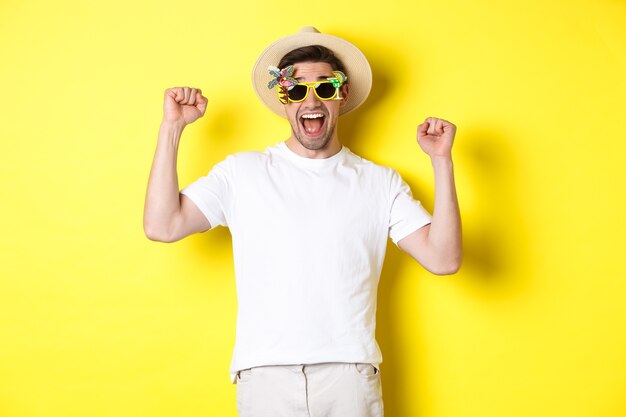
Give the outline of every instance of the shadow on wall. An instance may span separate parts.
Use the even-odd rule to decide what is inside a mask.
[[[465,268],[472,271],[472,276],[481,281],[484,287],[494,289],[522,285],[529,281],[515,282],[516,277],[525,272],[528,278],[532,266],[529,261],[530,231],[525,219],[523,205],[533,204],[524,197],[524,187],[519,168],[520,164],[513,148],[514,135],[504,131],[487,130],[470,126],[465,129],[463,137],[461,164],[463,164],[463,171],[468,178],[467,185],[472,187],[464,192],[471,194],[472,205],[461,209],[469,219],[464,226],[464,238]],[[490,122],[477,121],[475,125],[494,125]]]
[[[459,127],[455,152],[455,174],[463,227],[464,258],[459,277],[434,276],[425,270],[413,279],[465,279],[469,282],[459,282],[459,285],[478,287],[478,291],[498,302],[505,302],[512,297],[519,297],[530,284],[529,279],[532,266],[528,260],[530,234],[525,223],[521,205],[523,188],[518,173],[518,162],[510,144],[510,139],[501,132],[474,129],[470,127]],[[428,381],[432,379],[426,372],[429,359],[428,337],[419,326],[419,320],[403,318],[399,327],[398,308],[392,308],[398,299],[406,298],[397,285],[403,269],[415,261],[399,249],[390,240],[379,287],[377,322],[377,336],[383,355],[384,362],[382,374],[384,403],[386,414],[393,416],[409,415],[415,402],[425,404],[420,409],[429,415],[425,408],[430,396]],[[409,183],[416,199],[425,202],[432,202],[433,198]],[[418,332],[418,346],[399,346],[407,340],[406,332]],[[408,389],[419,385],[420,398]],[[406,372],[406,363],[412,363],[412,375]],[[467,195],[468,204],[464,204],[463,195]],[[416,323],[408,328],[404,328],[408,323]],[[467,342],[480,344],[479,340]],[[465,189],[459,189],[460,182]]]
[[[341,117],[338,127],[338,134],[342,143],[355,153],[360,154],[359,149],[363,149],[366,145],[363,141],[364,136],[362,132],[368,132],[372,123],[377,124],[377,108],[389,93],[390,89],[395,86],[386,74],[392,74],[392,68],[386,63],[381,62],[377,59],[368,57],[368,60],[372,69],[372,87],[369,95],[366,101],[357,109]],[[367,57],[367,51],[364,51]]]

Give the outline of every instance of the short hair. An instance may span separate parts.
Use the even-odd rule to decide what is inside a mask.
[[[287,53],[280,61],[278,65],[278,69],[283,69],[290,65],[303,62],[321,62],[328,63],[334,71],[340,71],[346,74],[345,66],[338,57],[336,57],[332,50],[320,45],[309,45],[311,46],[306,46],[295,49]]]

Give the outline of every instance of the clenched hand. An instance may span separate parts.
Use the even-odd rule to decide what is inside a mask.
[[[208,100],[202,94],[200,88],[182,87],[173,87],[165,90],[164,105],[163,122],[179,124],[185,126],[193,122],[204,115],[207,105]]]
[[[456,130],[456,126],[448,121],[442,119],[431,117],[427,117],[424,122],[418,126],[417,139],[418,143],[424,152],[428,154],[431,158],[440,156],[447,157],[451,157],[451,150]]]

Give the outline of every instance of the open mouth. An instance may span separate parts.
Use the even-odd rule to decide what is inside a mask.
[[[310,137],[315,137],[320,135],[323,131],[324,126],[325,122],[325,117],[323,113],[319,112],[312,112],[300,115],[300,122],[302,126],[303,130],[305,134]]]

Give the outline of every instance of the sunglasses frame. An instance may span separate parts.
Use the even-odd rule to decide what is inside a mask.
[[[302,85],[307,87],[306,93],[302,99],[298,100],[294,100],[290,98],[287,90],[287,98],[290,102],[294,102],[296,103],[304,101],[308,96],[311,88],[313,89],[315,96],[319,99],[323,101],[338,100],[342,99],[340,92],[340,87],[337,87],[336,83],[329,81],[316,81],[314,82],[300,82],[295,86]],[[331,84],[335,89],[335,93],[331,97],[327,98],[320,97],[317,92],[317,87],[322,84]],[[278,89],[277,91],[280,99],[280,92]]]
[[[327,78],[326,81],[302,82],[293,84],[296,80],[289,77],[293,71],[293,67],[290,66],[283,70],[289,73],[280,79],[278,77],[282,75],[282,72],[272,70],[278,70],[274,67],[270,67],[270,73],[276,77],[276,81],[272,80],[268,86],[271,88],[278,83],[283,84],[282,88],[276,90],[279,101],[284,104],[288,104],[290,102],[298,103],[304,101],[308,97],[310,88],[311,90],[312,87],[317,98],[323,101],[338,100],[343,100],[340,89],[347,79],[347,77],[342,71],[333,71],[334,77]],[[292,100],[289,96],[289,87],[281,82],[284,79],[291,82],[292,86],[303,85],[307,87],[306,93],[302,99],[298,100]],[[317,87],[324,83],[330,83],[335,89],[335,93],[330,98],[322,98],[317,93]]]

